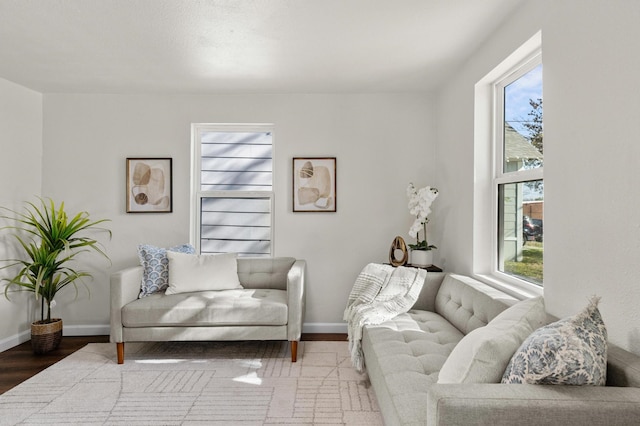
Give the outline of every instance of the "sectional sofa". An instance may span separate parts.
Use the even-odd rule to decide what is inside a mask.
[[[438,383],[444,366],[449,369],[448,375],[459,375],[464,366],[445,366],[454,349],[467,334],[482,332],[491,321],[517,302],[513,297],[466,276],[429,273],[418,300],[410,311],[382,324],[364,326],[362,341],[366,370],[377,398],[386,425],[506,425],[640,425],[640,357],[613,345],[608,344],[607,359],[606,386],[543,385],[539,384],[502,384],[499,377],[486,380],[494,383],[472,383],[478,380],[465,380],[461,383]],[[545,318],[545,323],[553,322],[554,318]],[[491,363],[492,359],[484,359],[481,363]],[[502,375],[503,363],[499,370]]]

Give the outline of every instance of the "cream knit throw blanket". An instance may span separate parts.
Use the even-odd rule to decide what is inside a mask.
[[[400,314],[408,311],[416,301],[424,283],[427,271],[423,269],[400,267],[395,268],[389,265],[370,263],[361,271],[354,284],[349,296],[343,319],[348,321],[348,330],[349,346],[353,366],[360,372],[365,372],[364,360],[361,347],[362,329],[364,325],[376,325],[391,319]]]

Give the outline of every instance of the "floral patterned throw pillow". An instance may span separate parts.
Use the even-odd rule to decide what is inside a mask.
[[[184,244],[168,248],[167,249],[150,245],[144,244],[138,246],[138,255],[140,263],[143,267],[143,275],[141,285],[141,291],[138,297],[141,298],[157,292],[163,292],[168,288],[169,282],[169,271],[168,267],[169,263],[166,253],[168,251],[190,254],[194,254],[195,250],[193,246],[189,244]]]
[[[587,307],[580,313],[540,328],[532,333],[523,343],[513,356],[502,377],[502,383],[585,385],[605,385],[606,379],[607,349],[607,331],[597,306],[599,298],[594,296]]]

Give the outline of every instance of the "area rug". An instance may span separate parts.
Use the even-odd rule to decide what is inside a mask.
[[[115,345],[106,343],[90,344],[0,396],[0,424],[160,425],[383,425],[373,391],[365,377],[357,373],[351,365],[347,342],[299,342],[298,362],[291,363],[287,342],[164,342],[160,343],[126,343],[125,364],[117,365],[115,357]]]

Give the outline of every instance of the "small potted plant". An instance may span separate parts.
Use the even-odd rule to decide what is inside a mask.
[[[65,211],[63,202],[57,207],[53,200],[40,199],[40,204],[26,202],[25,212],[18,212],[1,206],[0,218],[16,224],[0,228],[1,230],[10,230],[24,252],[20,258],[3,260],[6,264],[1,269],[18,272],[12,277],[2,279],[5,283],[5,295],[9,300],[9,293],[13,291],[28,291],[34,293],[36,300],[40,302],[41,311],[40,320],[31,324],[31,340],[34,353],[46,353],[58,347],[62,337],[62,320],[58,318],[51,318],[51,308],[55,305],[54,296],[64,288],[72,284],[78,291],[78,282],[83,283],[82,278],[91,277],[88,272],[73,269],[75,259],[80,253],[93,251],[108,259],[100,243],[85,234],[96,231],[107,232],[111,238],[111,231],[98,226],[107,219],[91,221],[87,212],[81,212],[71,217]]]
[[[413,183],[410,183],[407,188],[407,195],[409,199],[408,209],[410,213],[416,217],[409,231],[409,235],[416,238],[416,244],[409,244],[411,251],[411,264],[415,266],[421,266],[423,267],[432,265],[432,255],[431,250],[438,248],[428,243],[427,236],[427,224],[429,220],[427,216],[431,213],[431,205],[438,195],[438,189],[428,186],[417,190]],[[424,240],[419,238],[420,229],[423,230]]]

